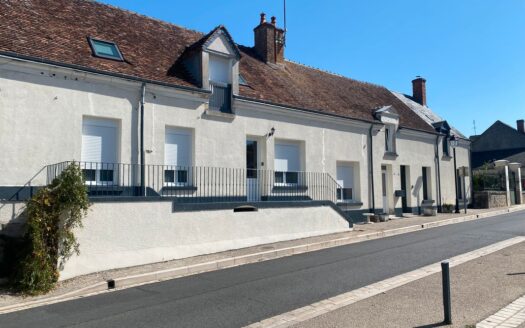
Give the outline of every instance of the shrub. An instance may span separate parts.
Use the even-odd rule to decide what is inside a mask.
[[[445,213],[453,213],[454,209],[455,206],[451,204],[443,204],[442,207],[442,212]]]
[[[39,190],[27,203],[27,231],[24,237],[25,245],[22,251],[20,261],[13,278],[14,286],[20,291],[31,295],[45,293],[53,289],[59,277],[59,270],[73,253],[79,253],[79,245],[73,233],[73,228],[82,227],[82,220],[85,216],[89,207],[89,203],[81,169],[76,163],[72,163],[48,186]]]

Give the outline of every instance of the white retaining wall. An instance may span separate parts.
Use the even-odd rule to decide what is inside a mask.
[[[110,202],[93,204],[87,217],[84,221],[84,227],[76,232],[80,247],[80,255],[71,257],[61,272],[61,280],[99,271],[165,261],[247,247],[267,243],[351,230],[348,222],[329,206],[315,207],[280,208],[263,208],[256,212],[241,212],[235,213],[231,210],[212,210],[193,212],[172,212],[172,202]]]

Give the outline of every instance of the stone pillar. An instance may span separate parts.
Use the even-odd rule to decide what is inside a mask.
[[[498,160],[494,162],[494,167],[497,169],[503,169],[505,173],[505,188],[506,192],[507,206],[510,206],[511,203],[510,196],[509,173],[509,162],[506,160]]]
[[[521,172],[521,168],[518,168],[517,173],[517,178],[518,188],[519,194],[518,199],[520,204],[523,204],[523,194],[522,185],[521,178],[522,180]]]
[[[512,205],[511,204],[510,193],[509,174],[509,168],[507,164],[504,168],[505,172],[506,191],[507,205],[508,206]]]
[[[523,204],[522,188],[521,181],[521,164],[519,163],[511,163],[510,162],[509,167],[512,172],[514,172],[515,178],[515,187],[516,185],[515,191],[517,195],[516,199],[516,203],[519,204]]]

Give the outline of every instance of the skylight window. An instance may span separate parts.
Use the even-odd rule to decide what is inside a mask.
[[[245,78],[240,74],[239,75],[239,84],[241,85],[248,86],[248,84]]]
[[[88,38],[90,45],[94,55],[95,56],[102,58],[110,59],[119,61],[123,61],[123,57],[119,50],[118,46],[112,42],[104,41],[91,38]]]

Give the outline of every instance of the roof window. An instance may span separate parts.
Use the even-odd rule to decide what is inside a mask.
[[[88,38],[94,56],[102,58],[115,60],[119,61],[123,61],[122,55],[117,45],[112,42],[104,41],[92,38]]]
[[[239,84],[241,85],[248,86],[248,84],[245,78],[240,74],[239,75]]]

